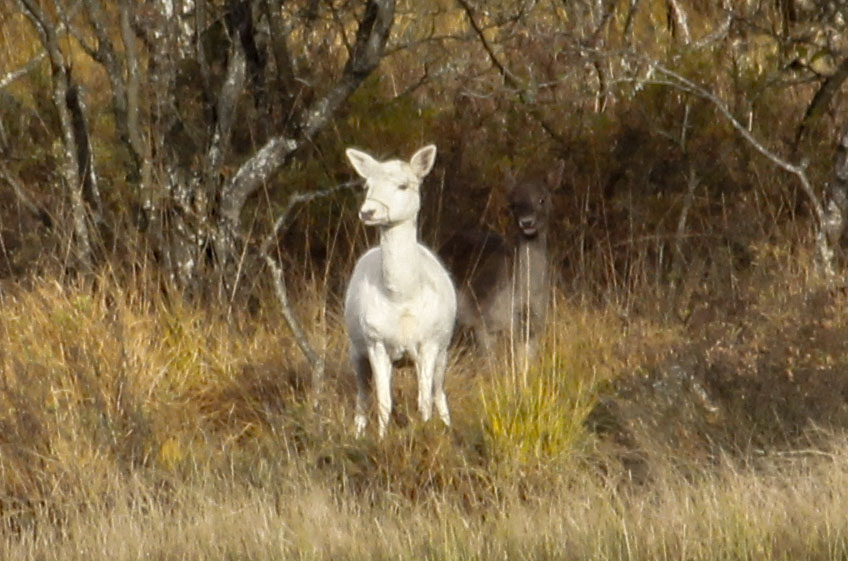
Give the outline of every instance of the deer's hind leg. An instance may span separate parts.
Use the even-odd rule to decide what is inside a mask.
[[[357,391],[355,410],[354,425],[355,434],[357,438],[361,437],[367,424],[367,415],[369,406],[371,385],[373,376],[370,361],[367,355],[358,355],[351,351],[351,359],[356,377]]]
[[[444,390],[444,384],[447,362],[447,348],[440,348],[437,355],[434,368],[432,384],[433,398],[439,416],[446,426],[450,426],[450,416],[446,396]]]
[[[432,415],[433,395],[433,389],[434,371],[436,366],[438,349],[433,344],[426,344],[421,350],[415,360],[416,371],[418,382],[418,409],[423,421],[428,421]]]

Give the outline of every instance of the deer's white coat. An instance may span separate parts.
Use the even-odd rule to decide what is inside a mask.
[[[344,316],[350,343],[350,356],[356,375],[358,389],[354,425],[357,436],[361,435],[367,423],[369,387],[373,381],[378,405],[378,430],[380,438],[384,435],[392,407],[391,384],[393,362],[406,354],[414,362],[418,379],[418,408],[424,420],[429,420],[434,402],[439,416],[447,426],[451,422],[443,386],[448,347],[454,327],[457,305],[455,289],[448,274],[436,256],[417,240],[417,218],[420,207],[420,184],[435,162],[436,146],[429,145],[417,151],[408,162],[397,160],[379,162],[366,153],[350,148],[346,150],[347,158],[358,174],[365,179],[366,196],[358,214],[365,224],[379,227],[380,245],[367,251],[357,262],[346,291]]]

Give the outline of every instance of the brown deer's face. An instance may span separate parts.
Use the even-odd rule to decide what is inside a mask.
[[[550,192],[546,184],[540,181],[533,180],[517,182],[509,192],[509,206],[512,218],[516,227],[523,238],[531,239],[545,233],[547,229],[551,210],[551,199]]]

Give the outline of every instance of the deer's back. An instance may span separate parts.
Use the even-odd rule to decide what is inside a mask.
[[[440,252],[456,283],[458,294],[458,323],[463,326],[470,326],[475,324],[482,315],[488,324],[508,323],[511,310],[501,301],[512,277],[512,249],[503,237],[493,232],[483,231],[460,231],[453,235],[443,246]]]

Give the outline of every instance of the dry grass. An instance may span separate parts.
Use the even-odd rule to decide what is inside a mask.
[[[512,495],[490,509],[468,509],[449,494],[418,501],[385,494],[375,504],[324,481],[316,474],[281,472],[269,488],[221,476],[179,484],[164,497],[148,484],[133,477],[114,476],[115,493],[124,499],[114,502],[100,501],[75,509],[60,520],[45,507],[34,510],[24,527],[8,533],[0,547],[7,559],[290,559],[480,559],[499,558],[544,559],[842,559],[847,552],[848,523],[845,513],[848,449],[844,442],[828,456],[776,460],[773,468],[749,473],[724,464],[694,481],[677,477],[672,471],[652,488],[623,490],[608,480],[572,471],[550,479],[544,493],[529,497]]]
[[[836,400],[820,401],[831,414],[802,423],[803,407],[773,401],[774,433],[785,434],[780,418],[796,423],[797,438],[779,440],[764,428],[741,435],[740,427],[763,420],[732,392],[740,388],[758,402],[769,392],[755,393],[751,380],[790,365],[809,392],[827,392],[807,370],[844,372],[848,354],[837,334],[846,328],[844,296],[830,295],[813,312],[801,269],[747,295],[744,313],[714,318],[695,334],[684,324],[657,319],[623,319],[617,310],[557,296],[554,318],[538,362],[523,370],[505,356],[491,362],[468,350],[453,352],[447,388],[455,424],[451,429],[417,421],[414,378],[407,367],[396,375],[396,412],[386,440],[351,438],[352,390],[337,313],[319,286],[300,287],[299,312],[311,327],[311,336],[328,350],[328,379],[317,414],[304,405],[305,364],[273,309],[254,316],[209,312],[140,288],[123,286],[105,273],[94,288],[39,281],[28,287],[6,286],[0,294],[0,485],[1,557],[8,559],[492,559],[843,559],[848,553],[848,445]],[[796,385],[779,386],[782,372],[762,384],[789,400]],[[710,364],[680,378],[679,364]],[[765,348],[772,352],[749,372],[743,369]],[[817,343],[806,352],[792,350],[811,337]],[[755,434],[757,445],[745,447],[739,441]]]

